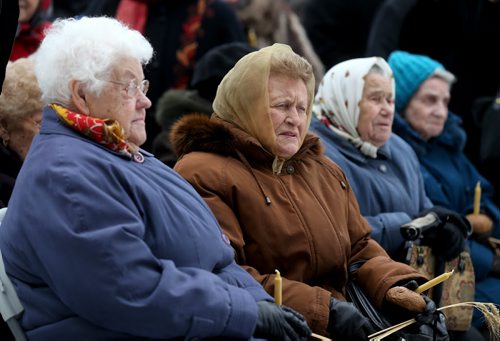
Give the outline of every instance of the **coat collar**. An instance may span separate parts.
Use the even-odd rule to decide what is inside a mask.
[[[54,110],[48,106],[46,106],[43,111],[43,115],[42,124],[40,131],[40,135],[50,134],[54,134],[70,136],[87,142],[95,145],[109,152],[121,157],[132,159],[132,157],[127,157],[111,150],[97,143],[92,141],[84,136],[78,133],[67,126],[60,120]],[[154,155],[140,148],[140,154],[145,157],[152,157]]]
[[[345,138],[335,133],[327,127],[326,127],[324,123],[319,121],[317,118],[313,117],[311,124],[311,126],[315,129],[323,136],[332,142],[336,147],[345,157],[358,163],[367,163],[374,159],[365,155],[352,143]],[[377,159],[392,159],[391,148],[390,150],[389,144],[392,138],[392,133],[390,139],[382,146],[377,149]]]
[[[173,125],[170,135],[170,140],[174,151],[178,158],[191,152],[198,151],[213,153],[230,156],[238,158],[237,151],[243,153],[247,159],[266,164],[270,166],[274,160],[274,156],[261,145],[256,139],[237,127],[233,124],[223,120],[214,114],[210,119],[206,115],[192,114],[183,117]],[[318,137],[308,133],[301,148],[290,160],[299,160],[309,153],[316,155],[323,155],[323,150]]]
[[[420,137],[420,136],[401,115],[397,114],[394,117],[393,130],[408,143],[409,143],[418,155],[423,155],[430,149],[432,149],[436,146],[441,146],[451,151],[460,152],[464,149],[466,141],[466,136],[465,132],[461,126],[462,121],[460,117],[450,112],[442,132],[438,137],[426,141]]]

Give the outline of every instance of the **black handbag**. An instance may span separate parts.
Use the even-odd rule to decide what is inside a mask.
[[[390,321],[388,321],[376,307],[372,305],[371,301],[368,298],[352,276],[366,261],[357,261],[349,265],[349,278],[348,282],[346,286],[346,290],[347,300],[354,304],[362,314],[370,320],[374,329],[379,330],[385,329],[393,325]]]
[[[346,287],[346,297],[349,302],[353,303],[362,314],[370,320],[374,329],[378,331],[388,328],[402,321],[395,321],[379,309],[374,306],[358,284],[354,276],[357,271],[366,261],[362,260],[349,264],[349,278]],[[448,334],[443,334],[427,325],[419,325],[414,324],[396,332],[385,338],[386,340],[427,341],[433,340],[442,341],[450,340]],[[440,313],[440,323],[445,326],[444,316]]]

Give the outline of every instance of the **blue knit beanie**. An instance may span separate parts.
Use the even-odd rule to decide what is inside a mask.
[[[393,51],[388,58],[388,62],[394,74],[396,87],[396,94],[395,107],[397,112],[401,113],[408,103],[411,98],[418,90],[421,84],[434,73],[437,69],[446,70],[442,64],[426,56],[422,55],[413,54],[403,51]]]

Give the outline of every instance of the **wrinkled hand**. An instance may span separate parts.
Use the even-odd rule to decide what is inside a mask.
[[[375,332],[369,320],[361,314],[357,308],[353,304],[335,299],[331,297],[330,306],[330,313],[328,326],[328,330],[333,340],[367,340],[369,335]]]
[[[423,233],[422,244],[430,246],[434,254],[441,257],[446,261],[456,258],[464,249],[466,239],[470,233],[471,227],[468,221],[461,215],[453,211],[437,206],[436,206],[429,210],[436,213],[442,222],[442,225],[429,229]]]
[[[466,215],[466,219],[468,220],[472,227],[473,233],[479,235],[485,234],[489,234],[492,230],[493,226],[493,221],[486,215],[481,213],[476,215],[474,214],[470,214]]]
[[[259,337],[289,341],[306,339],[311,335],[311,331],[305,321],[303,316],[290,308],[277,305],[271,302],[263,301],[257,302],[258,310],[258,315],[256,328],[253,336]]]
[[[385,298],[387,302],[398,306],[406,310],[417,313],[421,313],[426,311],[426,306],[427,304],[422,295],[419,294],[414,291],[418,286],[418,284],[414,279],[403,286],[396,286],[389,289],[386,294]]]

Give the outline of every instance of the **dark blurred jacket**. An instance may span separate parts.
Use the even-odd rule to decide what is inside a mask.
[[[183,34],[183,27],[188,24],[186,20],[190,14],[198,9],[199,0],[162,0],[156,1],[148,0],[147,20],[145,25],[144,34],[153,46],[155,53],[151,62],[145,69],[145,76],[150,82],[148,96],[151,100],[153,105],[148,111],[146,125],[148,139],[142,147],[147,150],[151,150],[152,143],[156,135],[160,132],[160,128],[156,122],[154,116],[157,103],[162,94],[169,89],[179,87],[175,86],[181,82],[187,86],[191,78],[193,69],[197,62],[207,51],[216,46],[233,41],[246,41],[242,26],[233,9],[223,1],[217,0],[204,0],[206,6],[198,33],[195,38],[196,47],[193,59],[187,66],[182,66],[177,56],[186,38]],[[89,6],[88,15],[102,15],[115,16],[121,0],[94,0]]]
[[[173,167],[178,158],[172,150],[169,138],[170,127],[176,120],[189,113],[198,113],[210,115],[213,112],[212,107],[212,103],[215,97],[218,85],[226,74],[236,63],[240,58],[248,53],[257,50],[246,43],[240,42],[233,42],[221,45],[213,48],[200,58],[194,69],[189,90],[170,89],[163,94],[159,100],[156,109],[156,120],[163,130],[154,138],[152,150],[156,157],[169,166]]]
[[[363,57],[365,52],[366,44],[370,29],[372,19],[383,0],[310,0],[304,7],[304,12],[302,16],[305,29],[309,37],[316,52],[319,56],[326,70],[330,69],[334,65],[338,63],[349,59]]]
[[[6,147],[0,143],[0,207],[6,207],[12,193],[16,178],[19,172],[22,165],[22,162],[16,154]]]
[[[8,0],[4,1],[0,0],[0,73],[0,94],[5,75],[5,71],[12,49],[12,45],[15,37],[19,13],[19,5],[18,1]]]

